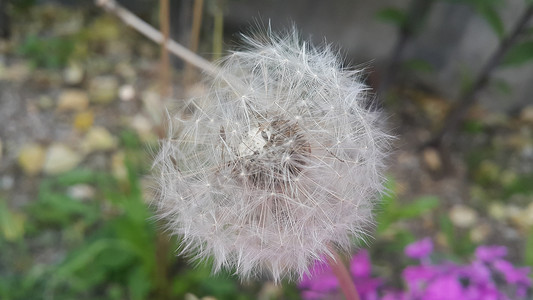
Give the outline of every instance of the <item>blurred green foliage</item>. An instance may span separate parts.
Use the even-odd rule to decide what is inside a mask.
[[[51,37],[43,38],[32,35],[27,37],[25,41],[19,46],[18,51],[20,54],[28,58],[34,67],[41,67],[57,69],[65,66],[75,49],[75,43],[73,39],[65,37]]]

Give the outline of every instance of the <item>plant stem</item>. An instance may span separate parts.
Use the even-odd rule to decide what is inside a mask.
[[[360,298],[357,291],[353,280],[342,260],[337,253],[333,250],[331,250],[333,257],[328,257],[328,262],[333,272],[337,278],[339,282],[342,291],[345,296],[346,300],[360,300]]]
[[[385,95],[390,85],[395,81],[398,72],[401,66],[401,61],[405,47],[422,27],[426,18],[430,11],[435,0],[412,0],[409,6],[404,22],[398,27],[398,39],[393,49],[388,67],[387,67],[377,91],[377,95]]]
[[[203,12],[204,0],[194,0],[193,9],[193,15],[189,48],[191,51],[196,53],[198,50],[202,20]],[[191,63],[186,63],[184,73],[184,80],[185,86],[189,86],[192,82],[194,77],[194,73],[191,67]]]
[[[500,64],[508,50],[512,47],[526,28],[527,23],[533,15],[533,5],[530,5],[524,12],[509,35],[502,40],[499,46],[482,69],[477,78],[461,95],[456,105],[448,115],[443,124],[442,128],[427,142],[422,147],[438,147],[447,144],[449,137],[453,135],[469,110],[476,101],[478,92],[485,87],[489,80],[489,77],[496,67]]]
[[[136,16],[128,10],[118,4],[113,0],[95,0],[96,4],[113,13],[125,23],[131,26],[140,33],[159,44],[164,44],[163,35],[157,30]],[[165,44],[169,51],[179,57],[209,74],[216,77],[218,68],[210,62],[203,58],[171,39]]]
[[[160,26],[163,37],[163,41],[161,48],[160,75],[160,92],[162,97],[171,97],[171,80],[170,63],[168,50],[164,45],[168,44],[170,27],[169,24],[169,0],[160,0],[160,13],[159,17],[160,22]]]
[[[224,18],[223,11],[223,5],[221,0],[215,0],[214,24],[213,33],[213,60],[218,60],[222,56],[223,44],[223,22]]]

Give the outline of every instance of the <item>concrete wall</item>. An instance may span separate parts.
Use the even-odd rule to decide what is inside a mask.
[[[404,8],[409,4],[408,0],[359,1],[347,0],[328,1],[320,0],[236,0],[228,1],[226,23],[230,30],[245,28],[259,19],[266,23],[269,19],[274,29],[285,28],[294,22],[305,36],[311,36],[315,42],[327,41],[340,46],[353,66],[370,62],[379,68],[383,66],[389,58],[397,37],[396,29],[392,26],[376,19],[375,14],[381,9],[388,6]],[[406,48],[404,58],[409,59],[424,59],[435,67],[435,72],[425,74],[420,79],[448,97],[455,97],[460,89],[462,74],[469,73],[474,77],[498,45],[498,39],[486,22],[470,7],[438,0],[432,9],[425,28],[420,33]],[[533,62],[520,67],[500,69],[494,74],[494,78],[504,79],[511,87],[512,93],[508,95],[498,92],[493,88],[484,89],[480,101],[490,109],[508,110],[528,104],[533,104]],[[519,17],[525,6],[525,0],[507,0],[499,12],[504,22],[507,33]]]

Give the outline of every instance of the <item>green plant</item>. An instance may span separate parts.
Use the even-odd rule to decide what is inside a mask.
[[[49,37],[45,38],[32,35],[27,37],[25,41],[18,47],[18,52],[30,60],[34,67],[42,67],[56,69],[65,66],[75,49],[75,44],[74,40],[67,37]]]

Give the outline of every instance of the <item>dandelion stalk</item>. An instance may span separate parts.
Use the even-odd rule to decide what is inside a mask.
[[[339,285],[342,291],[345,296],[346,300],[359,300],[360,298],[353,280],[345,265],[344,265],[342,260],[336,252],[333,252],[334,257],[328,257],[328,263],[339,282]]]

